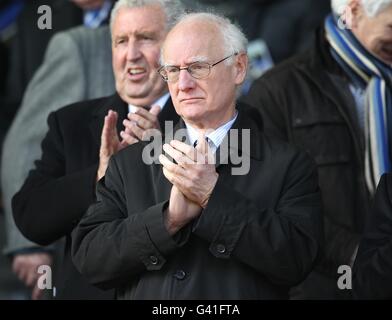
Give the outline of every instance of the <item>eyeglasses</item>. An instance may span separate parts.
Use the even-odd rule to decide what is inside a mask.
[[[180,72],[182,70],[187,70],[192,77],[196,79],[204,79],[208,77],[210,73],[212,67],[224,61],[233,56],[238,55],[238,52],[236,52],[224,58],[213,64],[210,64],[206,62],[194,62],[190,64],[186,67],[170,66],[163,66],[158,69],[158,73],[162,76],[163,80],[169,82],[173,83],[178,81]]]

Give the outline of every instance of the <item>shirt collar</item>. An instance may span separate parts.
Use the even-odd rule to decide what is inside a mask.
[[[231,120],[230,120],[215,130],[207,134],[206,137],[208,138],[210,147],[212,143],[212,145],[215,150],[219,147],[228,132],[237,118],[238,114],[237,109],[234,116]],[[185,122],[185,123],[187,130],[188,137],[191,144],[192,145],[194,145],[197,140],[199,136],[198,130],[194,128],[190,125]]]
[[[159,105],[160,108],[163,109],[170,96],[170,93],[168,92],[162,96],[153,103],[152,102],[151,106],[155,105]],[[140,106],[136,106],[134,105],[128,104],[128,109],[130,113],[134,113]]]

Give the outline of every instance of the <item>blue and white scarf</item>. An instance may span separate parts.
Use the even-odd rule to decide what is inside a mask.
[[[339,28],[335,16],[331,15],[326,18],[325,27],[327,40],[329,41],[331,53],[334,58],[346,73],[355,85],[365,90],[365,177],[369,191],[373,194],[376,188],[382,174],[391,170],[392,164],[391,147],[392,139],[392,68],[373,55],[363,47],[350,30],[346,28]]]

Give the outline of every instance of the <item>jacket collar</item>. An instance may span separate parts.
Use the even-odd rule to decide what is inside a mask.
[[[338,76],[342,77],[346,77],[344,70],[336,62],[331,54],[330,49],[330,45],[326,37],[324,27],[319,27],[315,32],[315,40],[312,48],[310,57],[311,57],[310,63],[309,65],[313,68],[326,70],[329,73]]]

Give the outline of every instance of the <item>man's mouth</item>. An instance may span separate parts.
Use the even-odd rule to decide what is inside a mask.
[[[146,71],[146,69],[138,67],[134,68],[129,68],[128,70],[128,74],[132,75],[130,76],[135,75],[144,74]]]
[[[184,98],[180,99],[180,102],[195,102],[202,99],[203,98],[195,97],[191,97],[187,98]]]

